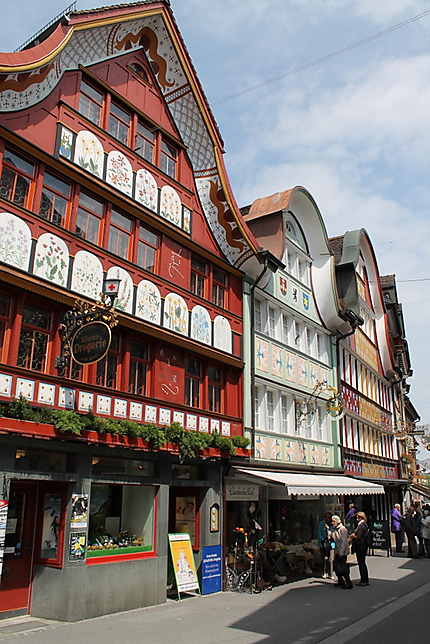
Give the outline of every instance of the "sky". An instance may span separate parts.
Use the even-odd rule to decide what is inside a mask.
[[[239,206],[249,204],[256,198],[302,184],[316,199],[330,236],[365,227],[374,246],[381,274],[396,273],[414,374],[410,381],[411,397],[424,423],[430,423],[430,397],[427,392],[430,355],[428,328],[430,321],[430,266],[428,245],[430,241],[429,125],[430,115],[430,14],[352,49],[348,47],[430,9],[430,3],[420,0],[171,0],[172,8],[224,138],[226,154],[225,159]],[[2,3],[1,50],[12,51],[64,8],[57,0],[15,0]],[[78,1],[78,9],[111,4],[116,2]],[[347,49],[314,65],[309,64],[330,54]],[[423,278],[429,281],[404,282]]]

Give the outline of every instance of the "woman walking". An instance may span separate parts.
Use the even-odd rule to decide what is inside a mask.
[[[358,512],[357,515],[358,524],[356,529],[351,536],[352,546],[352,552],[355,552],[360,574],[360,582],[356,585],[364,587],[369,585],[369,580],[368,571],[366,563],[366,556],[369,545],[369,529],[367,523],[367,518],[364,512]]]

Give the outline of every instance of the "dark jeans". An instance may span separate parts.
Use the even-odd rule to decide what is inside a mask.
[[[349,566],[347,563],[347,556],[342,556],[335,554],[334,561],[334,570],[338,579],[338,583],[346,586],[350,588],[351,584]]]
[[[425,556],[425,552],[424,541],[423,537],[418,537],[419,542],[418,547],[418,555],[423,557]]]
[[[404,534],[402,530],[400,530],[395,532],[396,550],[398,553],[402,552],[404,539]]]
[[[418,557],[418,551],[416,539],[415,535],[407,534],[408,546],[408,556],[414,558]]]
[[[363,583],[369,583],[368,568],[367,570],[366,559],[366,552],[361,552],[357,551],[356,556],[360,574],[360,582]]]

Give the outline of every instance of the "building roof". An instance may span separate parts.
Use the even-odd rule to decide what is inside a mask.
[[[391,275],[380,276],[381,287],[384,288],[395,286],[395,274],[389,274]]]
[[[170,0],[142,0],[135,2],[123,3],[110,5],[106,5],[99,7],[72,11],[70,15],[77,15],[88,14],[106,11],[107,10],[112,10],[125,8],[142,5],[153,4],[156,2],[161,2],[169,6],[170,6]]]
[[[248,212],[244,216],[245,221],[249,221],[284,210],[288,208],[291,196],[294,188],[282,192],[278,192],[268,196],[257,199],[252,203],[250,207],[245,207],[242,211],[243,213],[249,208]]]

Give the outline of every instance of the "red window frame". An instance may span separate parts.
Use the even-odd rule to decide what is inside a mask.
[[[198,296],[198,297],[205,298],[206,294],[207,286],[208,268],[208,264],[197,256],[193,254],[191,261],[191,269],[190,288],[191,292]]]
[[[148,272],[156,273],[158,269],[158,257],[159,253],[158,250],[160,246],[160,236],[156,233],[139,223],[137,241],[136,260],[136,264]]]
[[[24,368],[29,369],[43,373],[47,372],[47,367],[48,361],[47,356],[49,345],[52,335],[52,314],[51,314],[43,308],[39,309],[31,302],[25,303],[22,309],[22,316],[20,334],[17,357],[17,366]],[[44,350],[44,356],[42,368],[38,369],[34,366],[33,360],[34,354],[34,344],[36,337],[35,333],[46,336],[46,344]],[[26,310],[35,310],[48,316],[48,323],[47,328],[33,323],[27,322],[24,319]],[[20,353],[20,349],[24,331],[28,331],[32,332],[31,345],[32,345],[31,350],[29,355],[25,354],[25,364],[19,364]]]
[[[81,236],[84,239],[92,243],[97,244],[100,238],[101,223],[103,219],[105,208],[105,203],[85,191],[81,191],[79,198],[76,218],[74,226],[75,232]],[[88,235],[89,223],[90,221],[94,225],[95,221],[97,221],[97,231],[96,235]],[[92,208],[93,203],[101,206],[100,210],[98,211]],[[79,226],[80,221],[84,225],[84,219],[86,219],[85,226]]]
[[[0,197],[7,201],[14,203],[24,208],[29,208],[34,191],[35,186],[36,164],[28,160],[23,156],[11,149],[5,148],[3,155],[2,173],[0,179]],[[17,197],[17,187],[23,181],[26,187],[22,199]],[[5,173],[12,175],[8,185],[4,186]],[[21,166],[11,162],[13,157]],[[10,154],[10,160],[6,158]],[[32,168],[32,173],[29,172]]]
[[[120,376],[118,372],[121,361],[121,339],[118,333],[112,333],[112,341],[109,350],[104,358],[96,364],[96,384],[107,388],[116,390],[120,388]],[[112,380],[109,380],[109,368],[111,364],[115,366],[110,372],[115,375]]]
[[[185,365],[185,405],[196,408],[203,408],[203,382],[204,378],[203,373],[203,362],[198,358],[192,357],[187,357]]]
[[[213,267],[212,274],[212,302],[221,308],[225,308],[226,304],[227,282],[227,273],[216,267]]]
[[[41,483],[39,489],[39,496],[38,513],[36,535],[37,533],[35,559],[39,564],[55,568],[62,568],[64,561],[64,540],[65,524],[67,501],[67,495],[66,484],[57,483]],[[59,527],[58,525],[59,533],[57,543],[57,558],[44,558],[40,556],[42,543],[43,517],[43,502],[46,494],[57,495],[61,497],[61,513]]]
[[[11,299],[10,295],[1,293],[0,298],[0,359],[2,362],[2,357],[6,330],[9,324],[11,307]],[[5,305],[3,308],[3,300]]]
[[[112,208],[110,216],[107,247],[109,251],[122,258],[128,260],[130,255],[131,242],[135,223],[133,219]],[[121,252],[126,238],[127,240],[127,248],[125,252]],[[125,223],[129,221],[129,225]]]
[[[223,413],[224,407],[224,395],[225,379],[223,369],[217,365],[209,364],[207,371],[208,405],[209,411],[217,413]]]
[[[149,343],[143,345],[142,341],[134,340],[129,341],[129,362],[128,385],[129,394],[145,396],[147,393],[149,388],[148,381],[150,375],[151,363],[151,349]],[[132,350],[137,347],[139,349],[144,348],[143,357],[136,352]],[[140,371],[143,376],[143,383],[140,387],[138,385]]]
[[[103,111],[104,99],[105,97],[103,92],[101,92],[85,80],[81,79],[79,99],[79,112],[90,121],[98,126],[102,126]],[[94,111],[94,114],[91,113],[91,107]]]
[[[178,151],[177,149],[173,144],[169,142],[165,139],[161,138],[159,154],[159,166],[162,171],[169,176],[175,180],[177,175]]]
[[[135,138],[134,151],[149,162],[154,163],[155,152],[157,137],[153,127],[142,121],[138,120],[137,122]]]
[[[63,179],[47,170],[46,169],[44,176],[39,208],[39,215],[52,223],[65,227],[70,209],[72,189],[72,185]],[[43,209],[44,199],[46,199],[47,205],[45,212],[42,212]],[[60,192],[63,187],[67,190]],[[56,212],[58,207],[60,212]]]
[[[128,146],[130,137],[131,124],[132,120],[130,112],[129,112],[115,102],[111,100],[108,117],[107,130],[116,140],[120,141],[123,145]]]

